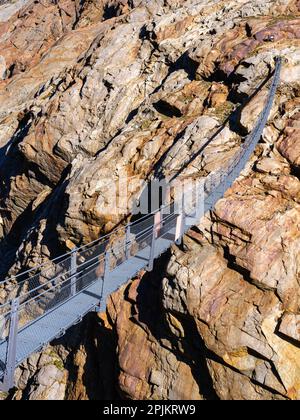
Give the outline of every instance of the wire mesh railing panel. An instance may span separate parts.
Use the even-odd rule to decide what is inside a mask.
[[[154,215],[150,214],[149,217],[145,218],[140,221],[137,220],[135,224],[131,226],[131,228],[130,229],[133,234],[138,235],[139,233],[144,231],[148,229],[152,226],[153,226],[154,220]]]
[[[57,264],[50,265],[45,269],[41,272],[30,277],[27,281],[22,283],[20,287],[18,295],[20,298],[21,303],[32,299],[45,291],[52,289],[53,285],[58,284],[62,282],[70,275],[71,263],[71,257],[68,257],[63,261]]]
[[[80,250],[76,251],[77,265],[79,266],[85,263],[91,263],[101,255],[105,253],[106,249],[108,249],[108,248],[110,244],[110,239],[106,239],[90,247],[87,247],[82,250]]]
[[[103,278],[103,274],[101,273],[100,275],[99,266],[105,260],[100,260],[93,268],[88,271],[84,272],[81,273],[78,278],[76,283],[77,285],[77,293],[81,292],[88,288],[90,286],[96,281],[101,278]]]
[[[91,264],[79,270],[73,275],[53,285],[46,290],[44,290],[34,297],[27,301],[21,303],[19,310],[19,329],[23,328],[28,324],[45,315],[50,311],[68,300],[81,291],[89,287],[91,283],[103,275],[103,269],[101,270],[104,260],[103,258],[99,258]]]
[[[120,265],[127,259],[126,252],[126,236],[124,235],[124,236],[119,238],[115,238],[110,245],[109,249],[110,253],[110,259],[109,266],[110,270]]]
[[[0,310],[0,315],[3,315],[9,312],[10,312],[11,308],[11,300],[10,300],[5,303],[6,304],[1,305]]]
[[[7,312],[0,315],[0,343],[8,338],[9,334],[10,322],[10,311],[7,311]]]
[[[151,246],[152,236],[153,238],[153,233],[151,228],[149,228],[149,230],[138,236],[134,241],[131,247],[131,254],[132,256],[136,256],[138,253]]]
[[[6,366],[8,347],[8,340],[6,340],[2,342],[0,348],[0,377],[1,379],[4,375],[6,370]]]
[[[165,221],[160,230],[159,233],[158,237],[161,238],[165,238],[175,227],[176,229],[178,215],[177,214],[173,214],[169,219]]]
[[[43,316],[51,309],[68,299],[71,295],[70,281],[68,280],[58,286],[53,287],[53,288],[38,295],[34,298],[21,304],[19,311],[19,319],[18,328],[19,330]]]
[[[94,245],[91,250],[86,249],[86,250],[80,252],[76,252],[76,271],[83,274],[83,273],[96,266],[98,267],[99,277],[100,273],[104,271],[103,264],[105,252],[109,247],[110,243],[108,239],[100,244]]]

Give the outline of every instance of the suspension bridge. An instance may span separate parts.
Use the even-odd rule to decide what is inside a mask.
[[[204,178],[199,197],[187,200],[184,194],[180,199],[180,203],[174,201],[145,216],[137,221],[115,229],[112,233],[89,244],[76,249],[53,260],[8,279],[0,282],[0,288],[8,292],[7,301],[0,306],[0,389],[5,392],[14,387],[14,370],[32,354],[41,350],[49,343],[65,334],[67,329],[80,322],[85,315],[92,311],[101,311],[105,309],[107,297],[143,269],[152,270],[154,261],[174,243],[179,244],[184,234],[192,225],[196,225],[207,211],[212,210],[219,199],[223,197],[226,191],[239,176],[254,151],[268,120],[280,79],[282,59],[277,56],[274,73],[264,108],[257,120],[254,129],[245,139],[238,152],[226,166]],[[184,201],[190,201],[188,206],[183,205]]]

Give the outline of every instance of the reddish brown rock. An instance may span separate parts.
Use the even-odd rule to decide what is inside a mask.
[[[239,149],[246,131],[250,133],[264,105],[269,85],[257,90],[274,70],[274,56],[285,56],[277,97],[261,141],[240,177],[215,208],[186,236],[182,246],[176,247],[156,263],[153,274],[140,273],[139,278],[125,285],[108,300],[107,316],[91,316],[61,340],[28,360],[18,370],[16,399],[111,399],[115,398],[146,399],[299,399],[300,358],[298,340],[299,295],[300,203],[298,122],[300,58],[298,1],[229,1],[161,0],[46,1],[28,1],[24,7],[17,1],[9,11],[0,6],[0,269],[2,277],[28,268],[98,237],[127,221],[140,194],[141,183],[158,176],[202,178],[226,165]],[[113,196],[113,186],[123,179],[125,173],[131,182],[124,212],[106,211],[105,206]],[[16,283],[0,290],[1,303],[14,295]],[[116,197],[122,198],[123,189],[118,188]]]
[[[280,323],[279,330],[280,333],[284,334],[284,336],[288,337],[295,342],[300,342],[300,315],[296,315],[291,313],[285,313]]]
[[[278,147],[278,149],[283,156],[293,165],[297,167],[300,165],[300,144],[299,140],[300,128],[300,113],[296,113],[293,117],[288,123],[287,127],[285,129],[283,137]]]
[[[227,99],[228,95],[228,89],[222,84],[217,83],[213,83],[210,89],[210,94],[208,98],[208,103],[210,107],[215,108],[225,103]]]
[[[77,17],[77,12],[80,6],[78,1],[72,1],[66,0],[55,3],[49,0],[41,2],[29,2],[17,15],[13,15],[7,22],[0,23],[0,38],[5,40],[1,42],[0,51],[0,55],[5,59],[6,65],[6,79],[24,71],[38,63],[42,55],[58,40],[75,25]]]

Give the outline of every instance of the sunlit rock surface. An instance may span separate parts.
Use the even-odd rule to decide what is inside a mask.
[[[106,314],[92,314],[40,354],[34,355],[16,371],[17,389],[0,398],[29,399],[234,399],[300,399],[300,284],[300,171],[300,2],[295,0],[256,1],[148,0],[24,1],[0,2],[0,269],[2,278],[57,256],[76,245],[82,245],[110,231],[130,217],[130,210],[139,193],[140,181],[152,179],[154,175],[203,177],[225,164],[239,149],[245,135],[251,131],[264,104],[269,85],[265,81],[273,72],[275,55],[284,56],[281,82],[271,114],[260,143],[244,171],[212,213],[207,215],[185,237],[182,246],[174,247],[157,262],[152,273],[142,273],[110,297]],[[116,183],[125,175],[134,180],[129,191],[127,214],[107,214],[100,204],[109,200],[112,182]],[[13,287],[0,290],[1,303],[13,293]]]

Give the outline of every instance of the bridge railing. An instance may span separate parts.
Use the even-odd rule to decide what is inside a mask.
[[[120,237],[116,237],[113,241],[109,239],[93,246],[82,250],[75,250],[68,258],[63,261],[64,267],[60,262],[59,269],[50,266],[45,270],[29,279],[27,284],[22,284],[21,293],[17,297],[1,306],[0,325],[4,326],[0,330],[1,334],[0,341],[8,338],[9,328],[9,314],[11,310],[11,303],[17,298],[19,303],[18,330],[22,329],[57,306],[63,303],[84,289],[90,286],[90,284],[105,275],[105,269],[109,272],[120,265],[143,249],[150,245],[153,234],[153,217],[151,221],[144,219],[141,224],[134,224],[137,233],[133,234],[129,232],[129,236],[125,234]],[[170,206],[164,206],[165,213],[162,217],[157,228],[161,230],[169,228],[171,219],[175,215],[169,214]]]

